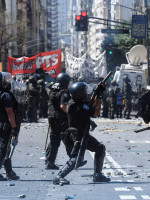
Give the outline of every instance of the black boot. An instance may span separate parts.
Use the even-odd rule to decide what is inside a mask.
[[[110,182],[111,179],[105,176],[100,172],[99,173],[95,173],[93,176],[93,182]]]
[[[105,177],[102,173],[103,164],[105,155],[105,146],[101,146],[101,151],[99,151],[95,153],[94,162],[94,171],[93,178],[93,182],[109,182],[110,180],[110,178]]]
[[[6,177],[11,180],[18,180],[20,177],[16,175],[16,173],[12,170],[12,166],[10,158],[6,159],[5,159],[4,163],[4,167],[6,171]]]
[[[45,169],[48,170],[59,170],[59,167],[55,164],[46,163],[46,165]]]
[[[54,147],[54,143],[53,145],[51,144],[49,144],[46,150],[46,156],[45,165],[46,165],[45,169],[48,170],[50,169],[55,170],[59,170],[59,167],[55,164],[56,156],[57,158],[58,148]]]

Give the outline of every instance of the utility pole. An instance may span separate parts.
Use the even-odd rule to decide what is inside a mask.
[[[145,0],[146,11],[147,23],[147,33],[146,37],[147,45],[147,63],[148,67],[147,65],[148,71],[148,85],[150,85],[150,54],[149,39],[149,33],[148,29],[150,28],[150,0]]]

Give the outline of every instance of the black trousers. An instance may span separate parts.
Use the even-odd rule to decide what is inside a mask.
[[[0,131],[0,170],[2,166],[5,159],[5,158],[7,151],[8,141],[9,143],[10,132],[4,132],[1,128]]]
[[[88,140],[87,147],[86,149],[91,151],[94,152],[95,152],[94,159],[94,174],[101,173],[102,171],[103,165],[105,154],[105,146],[101,143],[95,138],[93,136],[89,135]],[[75,156],[71,158],[70,159],[59,172],[57,176],[61,177],[59,178],[63,178],[67,175],[74,169],[76,162],[77,155],[73,155]]]
[[[125,104],[124,117],[125,119],[126,117],[129,118],[130,117],[131,109],[132,111],[132,106],[131,99],[125,99]]]
[[[54,118],[49,118],[50,130],[51,128],[50,135],[50,141],[46,150],[46,158],[45,162],[47,166],[49,165],[53,165],[55,162],[58,151],[61,142],[62,140],[64,144],[66,149],[67,154],[70,158],[70,154],[72,150],[73,146],[73,141],[69,138],[71,137],[67,137],[64,135],[62,134],[67,130],[68,126],[68,122],[67,119],[65,120]]]

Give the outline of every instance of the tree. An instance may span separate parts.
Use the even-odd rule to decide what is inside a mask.
[[[134,46],[138,44],[142,44],[143,43],[142,39],[139,39],[131,38],[131,36],[126,34],[113,34],[111,35],[107,35],[104,40],[102,44],[101,43],[102,52],[105,51],[106,51],[106,59],[107,63],[108,71],[112,71],[115,72],[116,65],[117,66],[119,66],[124,63],[125,64],[127,63],[126,56],[125,56],[128,51]],[[110,55],[110,46],[111,48],[112,53]]]
[[[16,42],[16,44],[19,44],[24,42],[27,36],[27,30],[26,26],[22,21],[18,20],[14,23],[11,22],[13,21],[10,16],[6,15],[5,11],[4,13],[3,11],[0,16],[0,62],[2,61],[6,61],[6,58],[8,49],[10,42]]]

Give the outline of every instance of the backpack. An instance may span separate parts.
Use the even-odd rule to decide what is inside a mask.
[[[138,98],[140,113],[140,117],[142,117],[145,123],[148,124],[150,121],[150,91],[145,92],[139,99]]]

